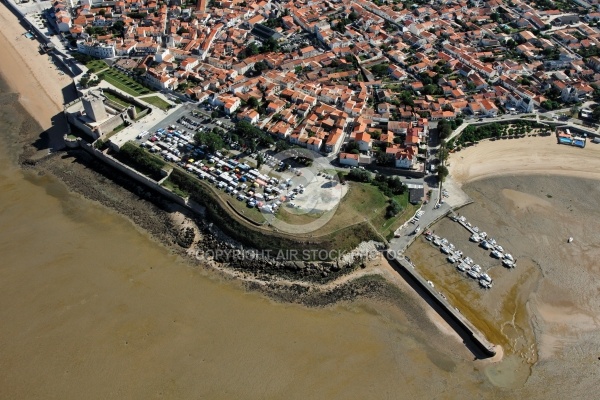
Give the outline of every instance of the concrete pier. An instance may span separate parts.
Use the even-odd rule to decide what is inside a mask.
[[[496,355],[496,349],[495,345],[488,341],[484,334],[471,324],[471,322],[449,303],[447,299],[426,281],[415,269],[412,263],[401,257],[397,257],[393,258],[389,257],[394,267],[405,279],[451,326],[461,337],[464,341],[466,346],[479,358],[487,358]]]

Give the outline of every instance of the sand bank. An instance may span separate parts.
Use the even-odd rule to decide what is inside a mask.
[[[31,40],[22,35],[26,31],[14,14],[3,5],[0,8],[0,52],[2,56],[0,60],[0,74],[14,92],[20,93],[20,102],[24,107],[36,120],[43,129],[49,129],[52,125],[51,119],[63,109],[63,88],[71,83],[71,78],[66,75],[60,75],[58,69],[51,63],[48,55],[40,53],[38,49],[39,44],[38,40]]]
[[[460,185],[469,182],[489,177],[516,174],[529,174],[559,175],[595,179],[600,179],[600,146],[590,142],[584,149],[563,145],[558,145],[554,136],[547,137],[528,137],[520,139],[510,139],[491,141],[484,141],[455,153],[451,154],[448,161],[450,174],[453,180]]]

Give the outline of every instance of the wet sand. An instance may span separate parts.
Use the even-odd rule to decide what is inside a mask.
[[[494,280],[494,287],[487,291],[480,289],[474,280],[461,276],[440,251],[422,238],[410,250],[409,255],[417,265],[473,323],[485,332],[489,339],[502,345],[505,356],[503,361],[485,368],[488,376],[497,386],[512,388],[531,395],[555,391],[564,395],[551,398],[581,398],[594,382],[587,369],[597,365],[600,354],[600,309],[597,294],[600,289],[597,260],[600,254],[600,186],[597,181],[563,176],[516,175],[483,179],[462,186],[475,203],[458,210],[474,225],[487,232],[517,259],[517,268],[509,271],[484,250],[468,240],[470,233],[448,217],[432,228],[436,234],[447,238],[488,271]],[[554,376],[559,377],[563,385],[558,388],[551,384],[545,389],[538,385]],[[566,243],[569,236],[574,236],[573,244]]]

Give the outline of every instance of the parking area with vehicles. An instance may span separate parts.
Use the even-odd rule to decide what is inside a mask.
[[[260,142],[256,136],[244,136],[235,123],[221,114],[217,115],[210,106],[186,103],[173,109],[154,125],[148,123],[138,130],[119,138],[120,146],[129,141],[133,142],[147,151],[176,167],[180,177],[185,176],[211,188],[225,211],[264,229],[283,232],[277,222],[295,226],[309,225],[316,221],[326,220],[326,224],[313,231],[306,230],[306,234],[313,238],[346,230],[355,225],[357,233],[343,240],[353,244],[357,240],[356,236],[376,238],[387,237],[407,218],[411,208],[404,195],[393,196],[394,200],[401,204],[401,212],[392,218],[386,215],[391,198],[385,195],[376,187],[369,184],[356,182],[349,184],[338,177],[347,174],[349,169],[337,168],[327,158],[314,153],[312,159],[301,154],[307,149],[291,148],[278,154],[279,146]],[[179,195],[185,197],[192,192],[177,183],[177,177],[170,176],[161,183]],[[205,141],[206,136],[214,139],[214,134],[220,137],[218,145]],[[201,140],[197,140],[204,133],[208,134]],[[366,232],[373,232],[372,237]]]
[[[206,118],[193,109],[179,114],[177,119],[154,130],[141,131],[136,138],[137,143],[148,151],[178,166],[197,178],[207,182],[247,207],[257,209],[263,213],[275,214],[284,206],[288,212],[317,214],[334,209],[344,192],[336,176],[326,174],[313,167],[299,164],[295,161],[292,153],[288,159],[279,159],[272,155],[264,153],[251,152],[232,141],[227,142],[228,150],[212,150],[205,144],[198,144],[194,137],[199,132],[211,130],[214,122],[207,123]],[[239,210],[245,215],[259,223],[264,222],[264,218],[257,218],[257,214]],[[261,166],[257,169],[259,157]]]

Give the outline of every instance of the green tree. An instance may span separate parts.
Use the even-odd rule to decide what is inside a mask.
[[[354,169],[353,169],[348,173],[347,178],[350,180],[367,183],[371,181],[371,174],[367,171],[356,168]]]
[[[423,90],[425,95],[434,95],[438,93],[438,86],[434,84],[429,84],[425,85]]]
[[[386,211],[386,218],[391,218],[395,216],[402,210],[402,206],[400,204],[396,199],[392,199],[389,204]]]
[[[443,165],[439,165],[437,171],[438,175],[438,179],[443,182],[444,182],[449,173],[449,172],[447,167]]]
[[[212,132],[200,132],[195,135],[194,138],[197,144],[207,146],[208,151],[212,153],[221,149],[224,147],[224,142],[221,136],[216,133],[211,131]]]
[[[257,109],[259,105],[259,104],[258,100],[254,97],[250,97],[248,100],[247,105],[252,108],[255,109]]]
[[[262,61],[258,61],[260,62],[255,63],[254,68],[255,71],[260,72],[264,71],[264,70],[268,69],[268,65],[264,62]]]

